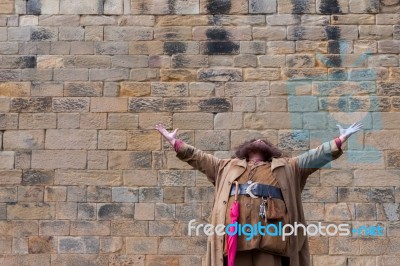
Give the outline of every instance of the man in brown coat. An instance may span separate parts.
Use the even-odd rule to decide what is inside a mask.
[[[175,149],[178,158],[205,174],[210,182],[215,186],[214,202],[210,223],[214,226],[221,224],[227,225],[227,213],[229,213],[228,205],[232,202],[232,189],[235,180],[243,180],[243,175],[250,176],[257,164],[264,165],[264,171],[261,177],[270,174],[270,183],[276,180],[274,190],[278,189],[287,211],[284,222],[292,225],[296,223],[306,225],[301,198],[301,193],[304,188],[308,176],[329,162],[338,158],[343,153],[341,146],[350,136],[362,128],[362,124],[355,123],[345,130],[339,125],[340,136],[296,157],[288,157],[268,141],[264,140],[253,140],[245,142],[236,152],[236,157],[229,159],[219,159],[177,139],[177,129],[170,133],[161,125],[157,125],[156,129],[168,140]],[[296,235],[290,235],[280,250],[274,250],[270,253],[262,248],[257,247],[263,243],[270,247],[276,243],[281,246],[281,242],[264,243],[261,237],[258,242],[253,241],[249,245],[243,244],[242,250],[237,252],[236,265],[278,266],[282,265],[299,266],[310,266],[310,257],[308,240],[303,230]],[[207,245],[206,266],[222,266],[226,264],[224,257],[224,242],[226,238],[217,234],[212,234],[208,239]],[[257,203],[240,209],[240,218],[243,214],[247,215],[252,208],[257,210],[261,207],[259,203],[261,199],[256,199]],[[248,195],[240,195],[245,201],[252,192],[246,189]],[[258,182],[253,182],[249,179],[247,186]],[[246,186],[243,182],[241,186]]]

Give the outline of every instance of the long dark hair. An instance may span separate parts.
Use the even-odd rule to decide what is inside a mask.
[[[287,154],[286,154],[270,142],[267,140],[261,140],[265,145],[256,142],[255,143],[256,139],[252,139],[247,141],[246,141],[235,148],[235,154],[236,155],[232,156],[240,159],[244,159],[244,157],[247,161],[249,158],[249,154],[259,152],[263,157],[263,161],[271,161],[273,157],[278,158],[287,156]]]

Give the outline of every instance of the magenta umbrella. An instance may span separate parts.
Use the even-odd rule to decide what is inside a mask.
[[[235,262],[237,247],[237,231],[236,234],[227,236],[227,248],[228,262],[228,266],[234,266]],[[239,183],[236,181],[233,182],[236,184],[235,195],[235,200],[230,210],[231,225],[237,222],[238,221],[240,208],[239,207],[239,202],[237,201],[238,187]],[[235,229],[236,228],[230,227],[229,232],[233,233]]]

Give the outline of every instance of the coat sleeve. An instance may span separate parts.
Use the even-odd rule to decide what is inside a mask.
[[[210,154],[204,152],[186,143],[181,142],[178,149],[175,151],[177,152],[176,156],[182,161],[186,162],[197,170],[201,171],[203,173],[207,176],[208,180],[215,185],[216,179],[217,174],[219,167],[224,160],[218,158]]]
[[[301,190],[303,190],[308,176],[326,164],[340,157],[343,153],[342,149],[337,146],[335,140],[331,140],[323,143],[317,147],[306,152],[294,158],[300,175],[300,184]]]

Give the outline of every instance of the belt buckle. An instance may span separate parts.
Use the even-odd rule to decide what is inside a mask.
[[[249,196],[250,194],[250,197],[254,198],[258,198],[258,196],[255,196],[251,191],[251,190],[253,187],[254,186],[257,184],[258,184],[258,182],[254,182],[250,184],[246,189],[246,192]]]

